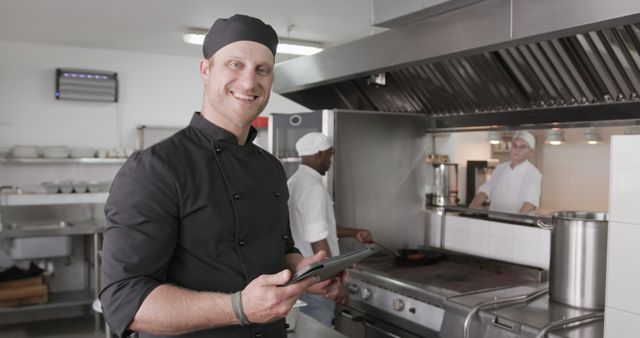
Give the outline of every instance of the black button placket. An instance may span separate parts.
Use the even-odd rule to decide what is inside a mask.
[[[279,199],[281,197],[281,193],[279,192],[274,192],[274,194],[273,194],[276,199]],[[282,240],[286,241],[290,238],[289,237],[286,233],[284,235],[283,233],[281,237],[282,239]]]
[[[223,169],[222,161],[223,161],[224,150],[221,145],[212,144],[212,148],[214,151],[214,158],[225,183],[226,188],[227,192],[231,193],[231,208],[232,208],[234,219],[235,237],[237,245],[236,247],[244,274],[245,279],[248,274],[244,265],[242,262],[242,256],[239,249],[246,245],[246,241],[242,239],[239,239],[239,229],[238,212],[236,208],[235,202],[240,200],[240,195],[236,193],[232,193],[231,187],[226,175]]]

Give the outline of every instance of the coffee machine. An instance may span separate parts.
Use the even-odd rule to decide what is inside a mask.
[[[431,197],[431,204],[435,206],[455,206],[458,202],[458,164],[446,162],[434,162],[433,165],[434,180],[433,193]]]

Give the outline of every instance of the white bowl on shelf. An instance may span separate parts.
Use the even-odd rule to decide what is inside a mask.
[[[13,150],[9,147],[0,147],[0,158],[8,158],[12,151]]]
[[[96,154],[96,149],[92,148],[78,147],[76,148],[71,148],[70,151],[70,157],[75,158],[94,158]]]
[[[42,148],[43,157],[48,158],[68,158],[70,153],[69,147],[65,146],[47,146]]]
[[[74,186],[70,183],[62,183],[64,184],[60,184],[59,189],[60,187],[60,192],[64,194],[72,193],[74,188]]]
[[[87,189],[89,193],[96,193],[101,192],[103,188],[103,184],[99,182],[95,181],[91,181],[87,182]]]
[[[77,193],[86,193],[88,190],[88,182],[80,181],[73,183],[73,190]]]
[[[37,147],[35,146],[23,145],[15,145],[12,149],[12,156],[16,158],[35,158],[39,157],[39,152]]]
[[[42,185],[45,189],[46,193],[52,194],[59,193],[60,190],[59,183],[55,182],[43,182]]]
[[[108,150],[106,149],[97,149],[96,153],[96,157],[99,158],[107,158],[108,156]]]

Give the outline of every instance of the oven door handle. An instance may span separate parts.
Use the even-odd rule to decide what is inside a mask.
[[[355,322],[360,322],[364,320],[364,316],[353,316],[350,312],[346,310],[342,310],[340,313],[340,315],[351,320]]]
[[[514,326],[509,324],[503,323],[500,322],[498,317],[496,315],[492,320],[492,324],[498,327],[511,331],[515,332]]]
[[[402,337],[381,328],[377,326],[373,323],[366,320],[365,319],[364,324],[365,326],[373,330],[383,334],[387,337],[394,338],[402,338]]]

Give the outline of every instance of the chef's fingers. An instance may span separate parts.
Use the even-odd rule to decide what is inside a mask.
[[[338,297],[340,288],[341,286],[337,278],[335,278],[333,283],[328,286],[325,290],[325,297],[329,299],[334,299],[334,300]]]
[[[292,276],[291,271],[285,269],[276,274],[270,275],[262,275],[255,279],[259,286],[268,287],[277,287],[282,286],[290,280]],[[290,285],[281,288],[282,290],[282,297],[289,298],[295,298],[306,289],[317,282],[317,277],[313,276],[312,277],[306,278]]]
[[[260,282],[261,285],[269,286],[270,285],[274,286],[283,285],[291,279],[292,275],[288,269],[285,269],[276,274],[268,275],[262,275],[257,278]]]
[[[342,285],[346,285],[348,280],[348,271],[344,270],[346,271],[342,271],[339,276],[340,280],[340,282]]]
[[[361,229],[356,232],[356,240],[357,240],[362,243],[369,243],[373,242],[373,240],[371,234],[368,230]]]
[[[322,295],[326,293],[326,290],[328,286],[332,283],[331,279],[316,283],[307,288],[305,291],[312,294]]]
[[[318,251],[318,252],[311,256],[304,257],[297,262],[295,266],[296,273],[298,271],[299,271],[309,265],[320,261],[326,258],[327,258],[325,251],[321,250]]]
[[[286,269],[276,274],[270,275],[262,275],[251,281],[241,293],[241,299],[245,313],[249,321],[255,323],[267,323],[285,317],[301,293],[307,288],[317,282],[317,277],[310,277],[284,287],[277,287],[287,282],[290,278],[291,272]]]
[[[340,287],[338,295],[335,300],[336,302],[337,303],[343,305],[348,303],[349,295],[346,286],[344,286],[344,285]]]

